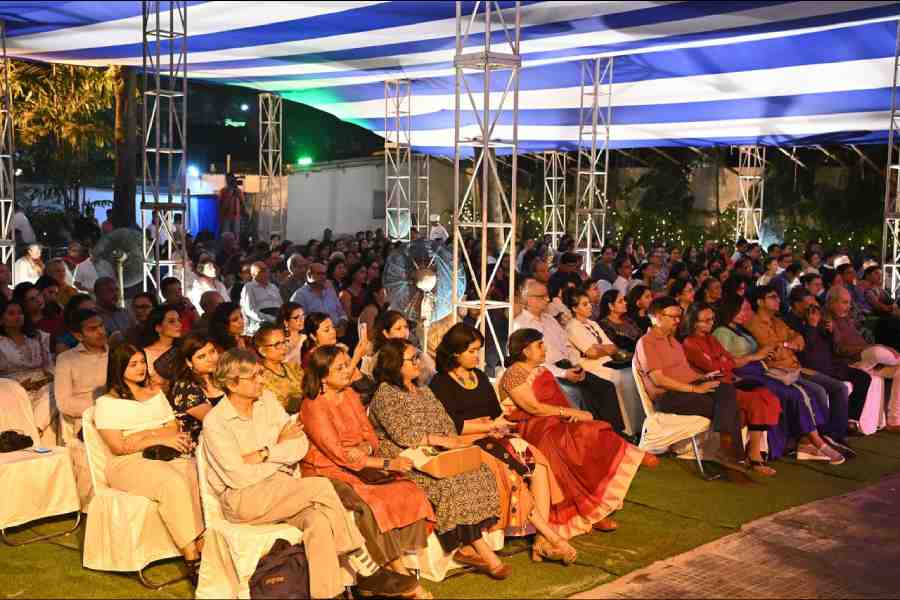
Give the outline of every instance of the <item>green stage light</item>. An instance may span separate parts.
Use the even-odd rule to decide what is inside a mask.
[[[297,161],[298,166],[309,166],[313,164],[313,160],[311,157],[307,156],[302,156],[304,157],[300,157]]]

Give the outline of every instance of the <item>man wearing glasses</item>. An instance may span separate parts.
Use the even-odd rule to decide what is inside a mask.
[[[602,379],[580,367],[580,353],[569,343],[567,334],[560,324],[548,312],[550,300],[547,286],[537,280],[529,278],[523,282],[520,296],[525,308],[513,321],[513,331],[526,328],[536,329],[543,334],[546,351],[546,368],[552,372],[567,395],[578,408],[590,412],[596,419],[608,422],[616,432],[621,434],[624,430],[624,421],[614,385],[610,382]]]
[[[657,410],[664,413],[704,416],[712,421],[712,429],[720,433],[721,446],[715,459],[724,465],[733,466],[744,459],[741,434],[742,422],[733,385],[723,383],[718,379],[704,379],[704,374],[696,371],[690,366],[682,346],[674,337],[682,318],[682,310],[675,299],[668,297],[661,297],[653,300],[648,310],[652,325],[651,329],[637,342],[635,358],[642,381]]]

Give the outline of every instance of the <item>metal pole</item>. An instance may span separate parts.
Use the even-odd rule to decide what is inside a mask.
[[[900,21],[898,21],[896,37],[893,78],[891,96],[891,106],[888,147],[887,166],[885,176],[885,191],[882,259],[884,274],[884,286],[895,300],[900,286],[900,150],[897,146],[898,137],[897,98],[898,69],[900,69]]]
[[[260,197],[258,219],[258,236],[262,239],[276,233],[284,238],[285,234],[287,208],[284,196],[282,170],[283,166],[282,139],[283,114],[282,99],[278,94],[264,93],[258,96],[259,139],[259,152],[258,157],[260,184]]]
[[[419,238],[427,238],[429,231],[430,201],[430,170],[431,160],[429,155],[426,154],[415,157],[416,170],[415,211],[416,219],[411,226],[419,232]]]
[[[15,238],[13,220],[15,209],[15,169],[14,158],[15,152],[13,99],[10,84],[10,60],[7,55],[6,36],[6,23],[0,19],[0,46],[2,46],[2,74],[0,74],[0,263],[6,264],[14,278],[13,263],[15,259]],[[12,278],[12,285],[18,283]]]
[[[566,191],[567,155],[565,152],[547,151],[543,153],[543,172],[544,176],[543,197],[543,236],[550,236],[552,249],[557,250],[560,238],[566,233],[565,209]]]
[[[411,187],[412,171],[411,128],[411,80],[385,80],[385,211],[387,235],[391,241],[409,241],[411,237],[412,219]]]
[[[467,3],[472,12],[463,20],[463,3],[457,2],[457,25],[455,65],[454,202],[453,238],[454,258],[454,273],[464,267],[473,285],[470,299],[460,298],[454,276],[453,293],[454,314],[461,310],[474,310],[478,313],[477,324],[485,338],[485,347],[492,343],[501,359],[507,350],[499,339],[491,317],[492,310],[504,310],[512,324],[515,284],[514,275],[518,130],[517,126],[520,55],[521,2],[516,2],[514,8],[502,10],[498,1]],[[510,261],[509,286],[504,300],[490,300],[490,291],[505,256]],[[461,107],[463,95],[466,99],[464,108],[473,114],[477,125],[476,135],[464,137],[461,132]],[[472,178],[462,191],[461,154],[464,147],[473,148]],[[508,185],[502,180],[494,154],[499,150],[512,154],[511,174]],[[501,140],[493,131],[504,111],[510,117],[512,140]],[[480,236],[479,260],[475,262],[462,240],[464,235]],[[495,264],[488,270],[489,244],[494,232],[500,241]],[[499,204],[492,221],[487,200],[494,190]],[[481,95],[472,92],[467,74],[482,85]],[[465,53],[466,41],[478,39],[478,45],[471,52]],[[502,89],[501,98],[495,104],[490,95]],[[509,24],[510,13],[514,13],[514,22]],[[480,182],[480,195],[476,190],[476,182]],[[501,46],[499,52],[491,46]]]
[[[174,276],[180,280],[183,292],[186,255],[185,231],[188,224],[187,147],[187,2],[183,0],[154,1],[144,0],[142,6],[143,85],[142,90],[142,146],[141,223],[143,231],[144,290],[149,289],[148,280],[161,298],[161,282],[164,277]],[[151,214],[151,224],[155,220],[155,237],[148,236],[147,211]],[[181,216],[181,227],[176,227],[175,216]],[[168,14],[168,25],[163,29],[164,13]],[[162,197],[163,184],[167,192],[167,198]]]
[[[764,146],[739,146],[738,184],[739,192],[736,213],[735,241],[742,238],[752,243],[760,243],[761,235],[763,215],[765,164],[765,156],[766,150]]]

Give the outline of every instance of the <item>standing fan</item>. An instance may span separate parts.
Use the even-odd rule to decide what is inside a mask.
[[[426,330],[423,339],[427,339],[427,326],[451,314],[453,308],[452,303],[453,268],[452,252],[447,246],[439,242],[420,239],[404,244],[390,254],[385,263],[383,278],[383,285],[387,293],[391,309],[403,313],[408,321],[416,323],[421,321]],[[456,274],[459,297],[464,297],[466,284],[464,272],[461,268]]]
[[[118,281],[120,306],[124,308],[124,289],[142,283],[143,274],[142,245],[142,235],[140,231],[126,228],[119,228],[101,237],[92,250],[92,261],[99,276],[110,277]]]

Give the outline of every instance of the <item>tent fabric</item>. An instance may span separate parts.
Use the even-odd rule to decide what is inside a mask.
[[[882,142],[887,138],[899,2],[857,2],[704,1],[523,2],[518,134],[520,151],[573,150],[578,144],[581,67],[584,58],[613,57],[611,147],[618,148],[653,146],[700,146],[753,143],[795,145]],[[412,79],[412,144],[424,152],[452,154],[454,122],[455,1],[347,2],[188,2],[189,75],[193,78],[280,93],[286,99],[303,102],[383,135],[385,127],[384,79]],[[21,58],[93,65],[142,63],[140,2],[0,2],[0,17],[8,20],[8,53]],[[475,109],[480,109],[482,76],[473,74],[467,81],[476,98],[474,107],[463,97],[463,137],[477,134]],[[493,137],[512,138],[511,115],[508,111],[499,118]],[[491,83],[492,102],[497,105],[509,75],[500,72]],[[465,45],[472,51],[480,47],[484,38],[476,26]],[[491,37],[495,52],[504,52],[505,32],[496,29]],[[512,18],[512,2],[498,2],[508,23]],[[464,14],[471,12],[474,2],[464,2]]]

